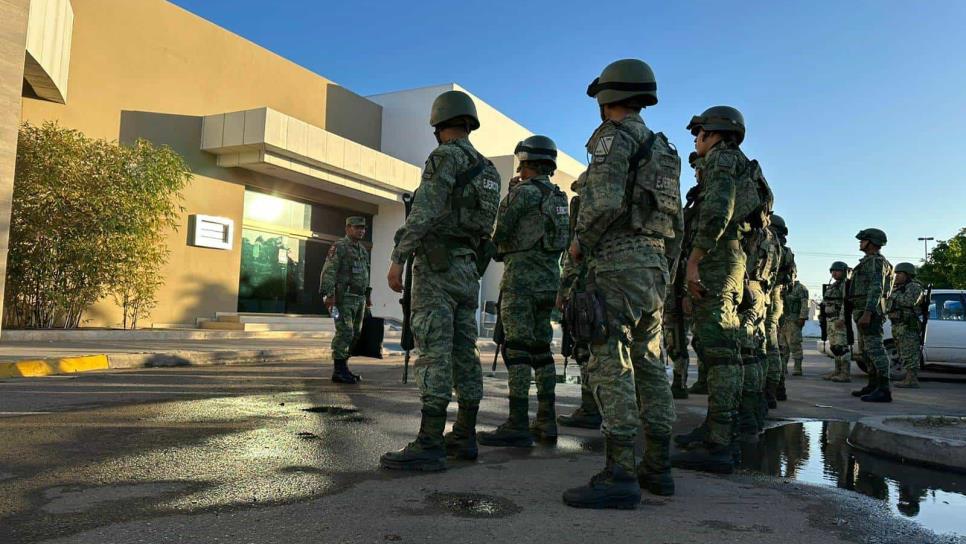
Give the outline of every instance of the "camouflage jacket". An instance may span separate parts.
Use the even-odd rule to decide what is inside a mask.
[[[917,321],[920,312],[918,307],[921,302],[924,295],[924,288],[918,281],[913,279],[902,285],[895,286],[886,303],[886,311],[889,318],[894,321],[906,322]]]
[[[420,185],[414,195],[411,212],[403,225],[395,233],[395,247],[391,255],[391,261],[401,265],[419,247],[423,239],[430,233],[443,237],[453,237],[458,238],[464,235],[457,223],[456,217],[452,212],[451,197],[457,174],[470,169],[477,152],[466,137],[446,143],[440,144],[430,155],[425,164]],[[458,255],[472,254],[473,250],[467,247],[454,249],[451,254]]]
[[[584,177],[584,185],[579,194],[581,202],[576,221],[575,234],[584,257],[593,259],[598,270],[625,268],[629,266],[652,266],[667,270],[668,261],[676,260],[677,255],[665,255],[665,240],[652,238],[631,231],[625,200],[627,185],[630,178],[630,160],[651,134],[640,115],[632,113],[619,122],[605,121],[596,129],[587,144],[587,150],[590,155],[590,163]],[[678,215],[677,234],[672,241],[683,238],[683,221]],[[680,242],[667,244],[668,251],[680,250]]]
[[[885,302],[890,296],[893,284],[893,266],[882,254],[864,255],[853,271],[849,294],[855,310],[867,311],[882,315],[885,309]]]
[[[823,294],[823,311],[827,320],[840,320],[850,318],[845,316],[846,280],[833,280],[833,282],[825,286]]]
[[[320,292],[329,295],[334,295],[338,302],[345,294],[364,296],[369,285],[370,277],[370,254],[363,244],[346,236],[331,245],[320,276]]]
[[[548,252],[540,242],[547,224],[541,211],[543,193],[534,183],[553,184],[546,175],[519,182],[512,187],[500,205],[493,241],[500,247],[513,244],[513,238],[521,237],[529,241],[536,240],[536,244],[527,249],[504,254],[503,261],[505,266],[500,289],[524,293],[539,291],[557,291],[560,283],[560,252]]]
[[[748,229],[744,222],[733,217],[736,189],[739,173],[747,168],[749,160],[738,147],[719,143],[708,152],[699,163],[700,167],[701,191],[694,224],[689,226],[692,236],[692,247],[706,250],[710,250],[718,246],[719,241],[739,240],[742,233]]]
[[[808,319],[808,307],[809,293],[806,287],[800,281],[794,281],[783,294],[784,317],[794,319]]]
[[[775,284],[781,264],[782,250],[779,240],[770,229],[763,228],[752,230],[741,242],[747,258],[746,263],[747,276],[749,280],[761,282],[764,293],[769,293]]]

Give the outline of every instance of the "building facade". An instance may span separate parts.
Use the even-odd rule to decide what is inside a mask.
[[[156,307],[142,325],[194,324],[219,312],[323,314],[318,277],[330,244],[344,234],[344,219],[350,215],[363,215],[372,222],[368,236],[372,251],[374,315],[399,317],[398,295],[390,292],[384,278],[394,231],[403,221],[402,195],[417,188],[423,161],[436,144],[428,123],[429,106],[438,93],[458,87],[454,84],[363,97],[164,0],[31,0],[31,25],[38,5],[67,6],[72,14],[51,23],[54,33],[69,23],[68,40],[47,39],[62,50],[43,61],[26,52],[21,121],[38,124],[51,120],[92,137],[131,143],[140,138],[169,146],[183,156],[195,175],[184,196],[181,226],[166,237],[171,254]],[[514,174],[513,147],[531,133],[477,98],[483,127],[470,137],[479,150],[492,159],[506,180]],[[87,311],[85,325],[118,326],[121,310],[105,300]],[[576,160],[563,155],[557,180],[565,189],[584,167]],[[494,266],[483,281],[482,300],[496,300],[500,269]],[[32,75],[40,65],[46,78]]]

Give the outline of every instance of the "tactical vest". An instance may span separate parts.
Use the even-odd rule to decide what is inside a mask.
[[[664,133],[653,133],[640,145],[639,149],[629,160],[630,172],[625,195],[625,209],[629,210],[630,227],[634,232],[652,237],[669,239],[675,237],[674,226],[675,219],[681,211],[680,178],[681,162],[676,150],[668,141]]]
[[[823,299],[823,309],[825,316],[829,319],[839,319],[844,306],[846,293],[845,292],[846,282],[843,280],[824,286]]]
[[[746,268],[748,279],[764,283],[766,287],[774,285],[774,276],[778,268],[780,257],[780,246],[777,239],[768,233],[766,229],[758,228],[753,231],[752,235],[747,236],[743,239],[742,244],[746,257]]]
[[[770,224],[770,217],[774,202],[774,196],[763,174],[759,164],[756,160],[750,160],[746,168],[739,174],[736,186],[735,205],[733,216],[749,224],[752,229],[764,228]]]
[[[456,145],[471,161],[470,168],[457,174],[451,197],[451,208],[460,231],[474,243],[481,238],[490,236],[496,219],[500,202],[501,179],[495,165],[476,151],[475,156],[461,146]]]
[[[364,295],[369,283],[369,270],[368,253],[363,245],[344,239],[337,242],[343,249],[345,253],[340,262],[339,272],[336,281],[338,296],[347,293],[357,295]]]
[[[528,184],[538,189],[541,194],[541,201],[537,213],[531,213],[522,218],[512,236],[498,245],[498,252],[504,255],[533,249],[539,245],[544,251],[555,252],[563,251],[567,247],[570,234],[570,218],[568,212],[568,203],[566,195],[554,184],[533,179],[520,182],[523,184]],[[525,190],[522,186],[513,190]]]
[[[912,280],[904,284],[895,288],[888,299],[886,305],[886,313],[890,320],[902,322],[908,322],[917,321],[920,315],[919,304],[925,291],[917,280]],[[897,299],[896,296],[904,293],[907,289],[913,285],[917,286],[921,293],[918,299],[911,305],[901,305]]]
[[[791,316],[796,319],[798,318],[805,302],[800,296],[800,289],[795,289],[790,286],[788,290],[785,294],[784,307],[784,314],[787,316]]]
[[[864,259],[855,267],[850,284],[850,291],[849,296],[855,300],[863,299],[861,308],[866,307],[864,302],[871,287],[872,271],[871,266],[883,266],[883,280],[882,297],[879,302],[879,312],[884,314],[886,302],[891,294],[894,278],[893,267],[884,256],[876,255],[872,258]],[[861,307],[857,303],[856,308]]]

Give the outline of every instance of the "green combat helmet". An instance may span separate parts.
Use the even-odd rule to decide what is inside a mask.
[[[442,93],[435,99],[432,105],[430,119],[430,125],[436,127],[446,122],[462,117],[468,118],[469,122],[468,129],[472,131],[478,129],[480,125],[476,107],[471,97],[467,94],[461,91],[455,90],[451,90]]]
[[[783,218],[776,214],[772,214],[770,220],[771,218],[771,225],[783,236],[787,236],[788,230],[785,222]]]
[[[658,103],[656,80],[653,72],[649,65],[639,59],[622,59],[614,62],[605,67],[600,76],[589,85],[587,91],[588,96],[596,98],[599,105],[609,104],[633,98],[639,99],[643,107],[653,106]]]
[[[556,167],[557,147],[552,139],[548,137],[540,135],[535,135],[529,137],[518,143],[513,153],[519,161],[546,161],[552,163],[555,169]]]
[[[856,236],[856,239],[861,240],[866,240],[874,244],[879,247],[885,246],[887,242],[887,237],[884,231],[876,228],[870,228],[859,231]]]
[[[916,267],[911,263],[903,262],[896,265],[894,269],[896,273],[902,272],[907,274],[910,278],[915,277],[916,273]]]
[[[729,106],[714,106],[706,110],[700,115],[692,117],[686,129],[696,136],[699,130],[722,132],[734,132],[738,134],[738,144],[742,143],[745,135],[745,124],[743,116],[739,110]]]
[[[839,271],[846,272],[848,271],[848,267],[847,263],[840,261],[836,261],[832,263],[832,264],[829,270],[830,272]]]

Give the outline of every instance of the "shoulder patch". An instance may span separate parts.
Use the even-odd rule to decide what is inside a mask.
[[[716,158],[715,165],[720,168],[727,169],[729,170],[735,167],[736,163],[736,159],[734,155],[730,153],[719,153]]]
[[[604,161],[611,150],[615,136],[613,135],[608,135],[598,138],[593,151],[594,162],[599,163]]]

